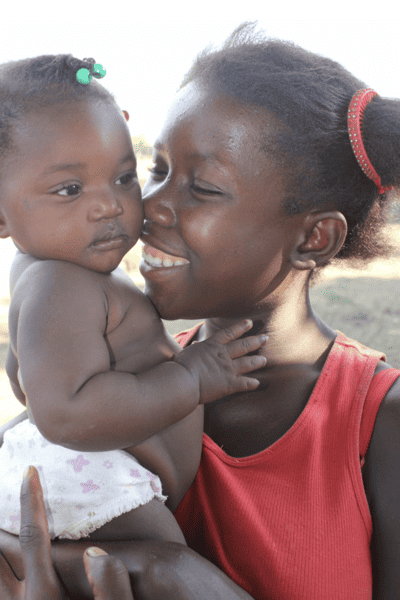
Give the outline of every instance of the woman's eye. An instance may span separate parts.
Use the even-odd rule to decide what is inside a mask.
[[[192,184],[188,187],[194,192],[201,195],[209,195],[207,196],[214,195],[221,195],[222,193],[221,191],[214,189],[209,189],[201,187],[195,184]]]
[[[136,173],[132,173],[132,172],[124,175],[117,179],[116,184],[119,185],[128,185],[137,177]],[[120,182],[122,183],[117,183]]]
[[[153,168],[148,168],[149,173],[151,173],[152,174],[154,178],[160,178],[164,177],[168,174],[166,170],[163,170],[156,167],[151,167]]]
[[[79,185],[75,184],[71,184],[71,185],[64,186],[64,187],[56,192],[58,195],[65,196],[73,196],[77,195],[81,192],[81,188]]]

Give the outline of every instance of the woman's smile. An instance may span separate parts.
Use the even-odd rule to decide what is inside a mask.
[[[142,251],[142,257],[145,262],[149,265],[156,268],[161,268],[165,267],[168,268],[186,265],[189,264],[189,261],[182,257],[172,255],[162,251],[148,244],[144,244]]]
[[[167,319],[186,318],[191,319],[223,316],[240,317],[250,312],[277,286],[273,279],[288,266],[282,247],[284,225],[288,222],[279,203],[284,191],[281,176],[261,147],[260,127],[269,116],[250,113],[235,102],[209,95],[207,91],[190,84],[181,91],[168,117],[164,128],[156,143],[153,158],[154,166],[143,190],[145,219],[141,239],[144,245],[140,271],[146,282],[145,292],[155,305],[161,317]]]

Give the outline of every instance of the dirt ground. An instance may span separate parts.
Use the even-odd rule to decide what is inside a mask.
[[[394,367],[400,368],[400,225],[393,226],[391,231],[395,239],[399,241],[399,254],[388,261],[375,261],[365,270],[327,267],[324,278],[309,292],[313,309],[331,328],[339,330],[348,336],[386,354],[387,363]],[[25,409],[12,395],[4,369],[8,338],[7,318],[8,314],[9,297],[0,298],[0,426]],[[139,287],[143,288],[143,281],[138,271],[140,256],[140,247],[135,247],[125,258],[122,265]],[[164,322],[168,330],[173,334],[192,326],[199,321]]]

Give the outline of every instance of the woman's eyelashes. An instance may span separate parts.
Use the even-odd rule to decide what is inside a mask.
[[[155,166],[151,168],[148,168],[149,173],[151,174],[153,179],[158,180],[160,180],[168,175],[168,171],[164,169],[165,170],[155,167]]]
[[[205,187],[199,186],[196,182],[192,184],[189,187],[193,192],[197,194],[210,196],[215,195],[220,195],[223,193],[219,190],[218,190],[212,186],[208,187]]]
[[[214,195],[221,195],[223,192],[210,184],[207,188],[207,184],[202,183],[195,181],[189,184],[190,191],[198,195],[205,195],[209,196]],[[157,181],[161,181],[168,176],[168,170],[160,168],[155,166],[147,169],[151,175],[153,180]]]

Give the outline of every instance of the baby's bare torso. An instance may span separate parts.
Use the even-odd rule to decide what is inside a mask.
[[[110,370],[138,373],[147,370],[164,361],[171,359],[173,355],[180,352],[181,348],[167,332],[154,307],[144,294],[136,287],[130,278],[119,266],[115,271],[107,275],[90,271],[86,272],[91,278],[98,281],[98,294],[104,297],[105,325],[103,336],[109,352],[110,360]],[[18,253],[13,263],[10,276],[12,296],[9,323],[10,341],[18,359],[17,336],[17,327],[19,311],[19,307],[24,298],[26,287],[18,288],[18,282],[21,276],[37,259]],[[94,300],[85,296],[81,302],[89,303]]]
[[[87,297],[87,293],[83,294],[82,302],[90,303],[95,301],[95,293],[101,296],[104,306],[104,327],[101,333],[108,350],[110,371],[122,371],[134,374],[142,372],[170,359],[182,350],[178,343],[168,334],[153,305],[148,299],[134,284],[120,267],[113,272],[107,275],[87,270],[87,277],[91,278],[92,297]],[[169,464],[165,459],[166,453],[179,455],[183,449],[182,444],[188,435],[199,433],[202,428],[202,410],[197,410],[185,419],[143,443],[137,446],[125,449],[137,458],[143,465],[159,475],[171,499],[171,508],[175,503],[175,492],[178,493]],[[13,263],[10,278],[12,298],[10,307],[9,318],[10,343],[16,363],[16,373],[19,369],[17,331],[20,308],[29,289],[27,283],[32,266],[41,261],[18,252]],[[28,413],[33,421],[29,408],[29,397],[27,400]],[[20,385],[18,379],[14,376],[14,385]],[[61,269],[66,267],[60,262]]]

